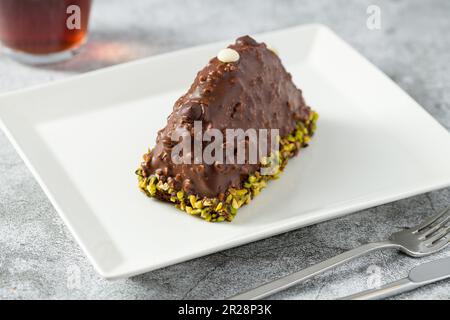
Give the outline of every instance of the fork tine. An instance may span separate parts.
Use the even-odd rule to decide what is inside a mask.
[[[422,237],[426,237],[432,234],[439,229],[447,224],[450,220],[450,214],[446,216],[445,215],[444,219],[441,219],[438,223],[434,224],[433,225],[430,229],[425,229],[425,231],[421,233]],[[423,228],[422,230],[424,230]]]
[[[428,227],[438,220],[439,219],[446,214],[450,212],[450,206],[448,207],[436,215],[423,222],[423,223],[414,228],[414,229],[416,232],[422,230],[427,227]]]
[[[450,245],[450,240],[444,240],[446,241],[440,240],[439,240],[428,247],[428,250],[433,250],[431,251],[435,252],[439,251],[443,249],[449,245]]]
[[[426,244],[424,245],[432,245],[436,243],[440,240],[444,238],[450,234],[450,227],[447,227],[442,229],[434,235],[426,240],[424,243]],[[450,239],[448,239],[449,241],[447,242],[450,242]]]

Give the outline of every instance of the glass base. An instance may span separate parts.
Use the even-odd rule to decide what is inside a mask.
[[[44,65],[57,63],[65,61],[70,59],[76,55],[80,52],[82,48],[84,43],[79,45],[79,46],[62,51],[54,53],[44,54],[34,54],[16,50],[9,48],[5,46],[1,46],[0,48],[3,53],[9,57],[17,61],[25,64],[36,65]]]

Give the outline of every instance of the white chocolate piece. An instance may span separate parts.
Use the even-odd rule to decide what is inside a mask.
[[[227,63],[234,62],[238,61],[240,57],[238,52],[236,50],[228,48],[225,48],[220,51],[217,56],[218,60],[219,60],[224,63]]]
[[[274,47],[268,44],[266,44],[267,49],[273,52],[274,54],[279,55],[279,54],[278,50]]]

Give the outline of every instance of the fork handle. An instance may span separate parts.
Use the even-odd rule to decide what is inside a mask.
[[[359,247],[343,253],[339,255],[317,264],[297,272],[260,286],[245,292],[229,298],[231,300],[254,300],[261,299],[268,296],[291,287],[301,282],[309,279],[332,268],[340,265],[353,259],[373,251],[386,248],[397,248],[398,246],[389,241],[379,242],[366,244]]]

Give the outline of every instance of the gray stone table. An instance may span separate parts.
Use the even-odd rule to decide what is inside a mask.
[[[56,80],[111,65],[185,47],[301,24],[316,22],[326,24],[378,66],[414,98],[446,128],[450,130],[450,0],[424,1],[420,0],[372,1],[353,0],[313,1],[202,1],[96,0],[92,13],[90,40],[84,52],[71,61],[50,67],[32,67],[21,65],[0,55],[0,92]],[[392,232],[415,224],[450,203],[450,188],[421,195],[326,222],[124,280],[106,281],[97,275],[36,182],[4,135],[0,132],[0,299],[90,299],[141,299],[222,298],[270,279],[296,271],[366,242],[383,238]],[[330,299],[364,289],[374,276],[384,283],[404,276],[418,261],[392,251],[382,251],[354,261],[273,297],[277,299]],[[448,299],[450,295],[450,280],[395,297],[399,299]],[[381,30],[369,30],[366,26],[367,8],[371,3],[381,7]],[[450,256],[449,249],[439,256]]]

